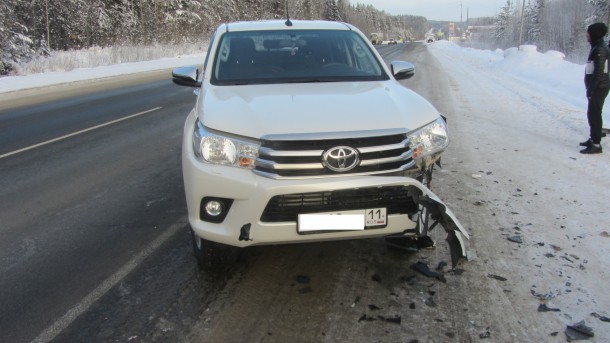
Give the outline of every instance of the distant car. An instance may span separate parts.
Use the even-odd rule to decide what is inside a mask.
[[[414,75],[414,65],[403,61],[393,61],[387,65],[363,33],[350,24],[326,21],[275,21],[222,23],[213,35],[202,70],[193,65],[173,70],[173,82],[197,88],[197,98],[184,127],[182,158],[183,179],[195,257],[201,268],[209,264],[209,241],[239,247],[275,244],[380,237],[407,238],[427,238],[428,233],[439,222],[446,231],[453,263],[466,254],[465,242],[469,236],[442,200],[426,187],[434,165],[448,144],[448,132],[443,116],[427,101],[398,82]]]
[[[398,42],[394,39],[390,39],[388,42],[388,45],[396,45],[397,43]]]

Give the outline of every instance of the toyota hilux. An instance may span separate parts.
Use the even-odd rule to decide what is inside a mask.
[[[175,69],[172,74],[175,84],[195,87],[196,101],[184,127],[182,154],[183,176],[194,251],[199,265],[206,264],[206,242],[214,242],[237,247],[378,237],[423,238],[439,223],[446,232],[453,265],[466,256],[468,235],[455,216],[428,187],[432,169],[449,143],[446,121],[429,102],[398,82],[414,75],[414,65],[403,61],[394,61],[387,65],[362,32],[348,23],[321,21],[275,20],[221,24],[213,35],[201,70],[195,65]]]

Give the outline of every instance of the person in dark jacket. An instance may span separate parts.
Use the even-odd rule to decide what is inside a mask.
[[[604,23],[593,23],[587,29],[587,38],[591,48],[585,70],[585,79],[586,95],[588,99],[588,106],[587,115],[590,128],[590,138],[586,141],[579,144],[586,148],[580,151],[582,154],[591,154],[602,153],[601,141],[602,135],[602,111],[605,99],[609,93],[610,87],[610,78],[608,74],[608,58],[610,54],[609,50],[605,43],[604,38],[608,30]]]

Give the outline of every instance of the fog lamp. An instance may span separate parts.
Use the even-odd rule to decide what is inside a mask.
[[[215,217],[221,214],[223,210],[223,205],[221,202],[214,200],[210,200],[212,201],[208,201],[205,205],[205,210],[207,214],[213,217]]]

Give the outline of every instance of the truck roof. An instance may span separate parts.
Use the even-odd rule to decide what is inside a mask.
[[[304,30],[313,29],[336,30],[352,30],[352,27],[348,24],[340,22],[316,20],[312,21],[302,20],[291,20],[292,26],[286,26],[286,20],[268,20],[264,21],[246,21],[227,23],[220,26],[225,26],[228,32],[243,31],[268,30],[285,30],[306,29]]]

